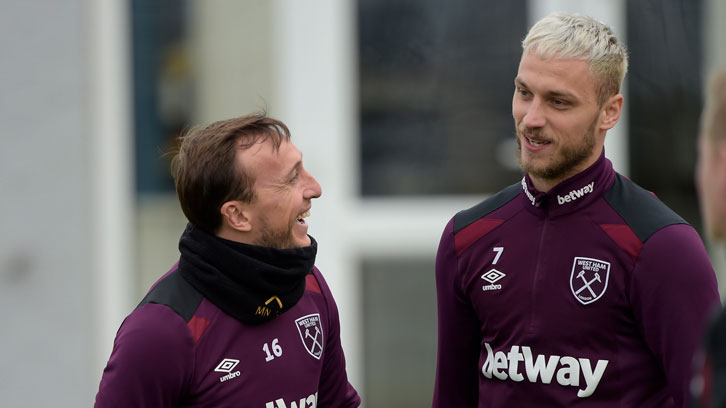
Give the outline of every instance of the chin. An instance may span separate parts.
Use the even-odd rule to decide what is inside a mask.
[[[311,241],[309,237],[306,234],[305,238],[300,238],[295,240],[295,243],[297,247],[304,247],[309,246],[311,245]]]

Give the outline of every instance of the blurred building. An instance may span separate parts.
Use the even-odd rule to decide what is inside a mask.
[[[177,261],[177,240],[185,225],[169,174],[170,152],[184,129],[262,109],[287,123],[309,169],[323,187],[323,197],[313,202],[310,231],[321,244],[317,263],[337,297],[350,376],[368,407],[418,407],[430,405],[435,370],[436,316],[433,262],[440,235],[450,216],[521,178],[513,155],[512,86],[521,53],[519,43],[531,23],[553,10],[582,11],[610,23],[631,49],[624,120],[609,134],[605,149],[618,170],[654,192],[698,229],[700,224],[693,177],[703,78],[712,67],[726,65],[726,52],[717,46],[726,36],[719,22],[726,17],[726,4],[717,0],[680,1],[480,0],[313,0],[237,1],[145,0],[47,1],[0,3],[0,27],[3,55],[0,78],[4,148],[0,149],[1,222],[0,251],[0,392],[4,406],[90,406],[118,326],[148,287]],[[712,259],[725,274],[723,248],[711,243]]]

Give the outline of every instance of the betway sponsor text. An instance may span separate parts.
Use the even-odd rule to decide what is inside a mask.
[[[574,201],[581,197],[594,191],[594,181],[590,183],[579,189],[573,190],[567,194],[563,196],[557,195],[558,204],[562,205],[569,202]]]
[[[557,356],[533,355],[530,347],[513,345],[509,352],[499,351],[494,352],[489,344],[485,342],[485,347],[487,351],[487,357],[481,371],[485,377],[491,379],[495,377],[500,380],[512,380],[516,382],[520,382],[526,379],[533,383],[540,382],[544,384],[550,384],[554,376],[559,385],[566,386],[580,387],[581,381],[581,375],[584,380],[585,386],[577,391],[577,397],[584,398],[591,396],[595,391],[608,365],[609,360],[598,360],[593,371],[590,359],[567,356]],[[520,372],[520,362],[523,363],[524,373]]]

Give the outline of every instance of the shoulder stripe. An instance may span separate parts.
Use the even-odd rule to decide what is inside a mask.
[[[637,260],[643,247],[643,243],[638,238],[630,227],[627,225],[600,224],[600,226],[629,256],[635,263]]]
[[[186,323],[189,328],[195,344],[198,342],[202,335],[210,324],[210,320],[208,319],[197,316],[194,316]]]
[[[187,282],[181,275],[178,268],[177,268],[156,284],[149,292],[139,304],[137,308],[145,304],[150,303],[165,305],[169,307],[184,319],[185,322],[189,323],[202,300],[202,295]]]
[[[322,291],[318,282],[314,274],[312,272],[307,275],[306,276],[306,283],[305,290],[317,293],[322,294]]]
[[[480,219],[474,222],[462,230],[454,236],[456,254],[459,255],[480,238],[484,236],[504,222],[504,220],[498,219]]]
[[[521,183],[516,183],[500,191],[491,197],[476,205],[475,206],[457,213],[454,218],[454,235],[460,231],[476,221],[506,204],[516,197],[519,193],[521,187]]]
[[[609,190],[605,193],[604,198],[608,203],[624,220],[643,244],[656,232],[666,226],[676,224],[687,224],[687,222],[651,193],[618,173],[615,181]]]

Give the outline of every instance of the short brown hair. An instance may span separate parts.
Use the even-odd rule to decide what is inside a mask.
[[[236,151],[247,149],[259,142],[271,139],[277,151],[282,142],[290,140],[290,134],[286,125],[280,121],[266,116],[265,111],[236,118],[215,122],[204,128],[194,128],[180,138],[181,143],[172,161],[172,169],[176,190],[183,212],[193,226],[215,233],[221,224],[220,208],[226,201],[237,200],[248,203],[253,201],[255,197],[253,177],[238,164]]]

